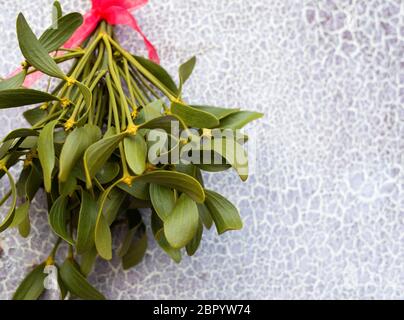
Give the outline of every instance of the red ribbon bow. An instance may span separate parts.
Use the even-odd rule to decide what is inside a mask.
[[[71,39],[63,47],[70,48],[77,47],[86,39],[90,36],[99,23],[99,22],[103,20],[112,25],[125,25],[129,26],[139,33],[143,39],[149,55],[149,58],[159,64],[159,57],[155,48],[143,33],[134,17],[130,12],[130,10],[135,10],[140,8],[147,4],[149,0],[92,0],[92,9],[84,17],[84,23],[73,35]]]
[[[73,48],[79,46],[91,35],[99,23],[99,22],[103,20],[112,25],[117,25],[117,24],[129,26],[139,33],[143,39],[149,55],[150,59],[159,64],[159,57],[155,48],[143,33],[136,20],[129,11],[139,9],[149,2],[147,0],[92,0],[92,7],[91,11],[84,15],[84,21],[82,26],[78,28],[71,38],[65,43],[64,48]],[[35,83],[43,74],[39,72],[36,72],[26,77],[24,84],[25,86],[29,87]],[[12,76],[22,71],[21,67],[12,73],[11,76]]]

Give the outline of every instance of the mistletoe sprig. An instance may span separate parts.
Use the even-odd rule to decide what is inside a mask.
[[[38,39],[21,13],[17,18],[17,33],[21,51],[26,60],[22,65],[22,71],[11,78],[0,82],[0,109],[36,105],[32,108],[23,114],[32,127],[14,130],[4,138],[0,147],[0,177],[9,180],[10,189],[0,202],[8,208],[5,218],[0,223],[0,232],[15,227],[24,238],[30,234],[30,207],[35,196],[42,187],[46,191],[49,225],[57,237],[56,244],[44,262],[34,268],[23,281],[14,295],[13,299],[38,299],[44,291],[45,268],[52,265],[58,268],[61,299],[68,295],[84,299],[105,299],[104,295],[97,291],[86,279],[92,270],[97,256],[109,261],[113,257],[112,234],[117,225],[124,224],[127,233],[115,254],[121,258],[124,269],[132,268],[142,260],[148,247],[147,230],[138,209],[151,209],[153,236],[159,246],[177,263],[181,261],[183,248],[190,257],[197,251],[204,231],[215,225],[219,234],[242,228],[242,222],[235,206],[217,192],[205,189],[201,171],[216,172],[234,168],[243,180],[247,179],[246,163],[228,156],[228,141],[240,149],[245,138],[216,138],[213,131],[226,129],[232,132],[261,117],[260,113],[205,106],[190,105],[184,102],[182,95],[183,89],[195,66],[196,59],[192,58],[179,68],[179,86],[174,82],[169,74],[159,65],[149,60],[132,54],[122,48],[115,36],[112,27],[103,22],[81,48],[64,49],[63,45],[83,22],[82,16],[77,13],[63,15],[57,2],[58,15],[57,28],[50,27]],[[155,144],[149,137],[154,130],[165,134],[165,148],[158,156],[167,156],[168,162],[151,162],[148,156]],[[187,154],[191,146],[196,147],[196,152],[221,161],[212,163],[176,162],[174,153]],[[39,91],[23,87],[25,78],[36,72],[42,72],[50,77],[47,90]],[[70,247],[64,261],[55,261],[59,246],[64,242]],[[10,168],[22,162],[24,166],[17,180],[10,172]],[[174,137],[171,130],[173,122],[178,124],[180,138]],[[70,69],[65,73],[61,67],[66,61]]]

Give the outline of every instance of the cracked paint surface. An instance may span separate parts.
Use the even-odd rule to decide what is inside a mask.
[[[245,108],[265,112],[265,118],[246,128],[259,149],[256,158],[252,152],[253,173],[247,183],[241,183],[234,172],[207,177],[207,186],[224,194],[240,208],[245,227],[241,232],[228,233],[219,238],[214,230],[205,233],[201,247],[195,257],[186,258],[179,266],[172,262],[152,241],[143,264],[125,273],[116,258],[111,262],[100,261],[89,280],[111,299],[328,299],[334,298],[404,299],[404,0],[171,0],[163,1],[151,0],[150,4],[136,13],[140,25],[158,49],[163,65],[174,74],[178,65],[193,55],[198,55],[197,68],[186,89],[186,95],[193,103]],[[30,212],[34,228],[29,239],[21,239],[14,229],[0,235],[0,299],[8,299],[32,264],[44,259],[52,246],[44,198],[39,196]],[[37,33],[51,23],[51,0],[22,1],[0,0],[2,40],[0,44],[0,74],[4,76],[22,61],[15,34],[15,17],[22,10]],[[1,137],[14,128],[25,126],[20,110],[5,110],[0,113]],[[118,27],[119,35],[126,47],[140,54],[146,54],[140,38],[128,28]],[[61,2],[66,10],[89,9],[89,1],[67,0]],[[0,191],[4,195],[6,185],[2,181]],[[0,216],[4,218],[5,210],[1,209]],[[148,213],[143,213],[149,225]]]

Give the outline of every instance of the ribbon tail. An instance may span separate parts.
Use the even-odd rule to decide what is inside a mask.
[[[135,10],[139,9],[147,4],[149,0],[120,0],[123,2],[123,6],[131,10]]]
[[[23,86],[28,87],[32,86],[32,85],[40,79],[43,75],[41,72],[34,72],[36,73],[32,73],[26,76],[24,81]],[[20,67],[15,70],[9,75],[8,74],[7,79],[11,78],[15,76],[23,71],[22,67]]]
[[[125,8],[125,9],[136,10],[142,7],[147,4],[149,0],[92,0],[92,7],[94,8],[98,8],[104,11],[113,6],[117,6]]]
[[[84,20],[83,25],[78,28],[70,39],[65,43],[64,48],[71,49],[69,48],[74,48],[79,46],[91,35],[99,23],[101,19],[101,17],[92,10],[92,11],[88,13],[84,16]]]
[[[45,75],[41,72],[37,71],[37,72],[32,73],[28,75],[27,76],[24,81],[24,84],[22,84],[26,87],[30,87],[35,84],[38,80],[42,78]]]
[[[113,25],[117,25],[117,24],[130,26],[133,29],[138,32],[141,37],[142,37],[146,47],[150,59],[156,63],[160,64],[160,60],[156,49],[154,46],[144,34],[140,28],[135,18],[125,9],[121,7],[110,7],[103,15],[109,24]]]

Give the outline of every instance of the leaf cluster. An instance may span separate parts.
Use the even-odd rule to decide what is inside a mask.
[[[179,68],[179,84],[159,65],[147,59],[133,55],[121,47],[110,26],[102,22],[91,38],[80,48],[69,50],[61,48],[65,42],[82,23],[82,16],[77,13],[63,15],[57,2],[58,28],[49,27],[38,39],[21,13],[17,20],[17,33],[21,51],[25,58],[22,71],[12,78],[0,82],[0,109],[35,105],[23,115],[31,127],[15,130],[5,137],[0,146],[0,176],[9,180],[10,190],[0,203],[8,206],[7,214],[0,224],[0,232],[16,227],[24,238],[30,234],[30,207],[35,196],[41,188],[45,189],[49,211],[49,223],[58,240],[48,259],[33,270],[25,279],[17,290],[14,299],[38,299],[43,292],[44,268],[48,265],[57,265],[59,272],[58,280],[63,298],[67,293],[83,299],[104,299],[103,295],[90,285],[86,279],[97,257],[107,260],[112,259],[114,251],[121,260],[124,269],[129,269],[141,262],[146,253],[149,239],[139,209],[149,208],[152,216],[152,233],[156,242],[175,262],[180,262],[184,251],[191,256],[198,250],[204,231],[215,225],[218,233],[241,229],[242,222],[236,207],[218,193],[205,188],[202,171],[216,172],[234,168],[244,181],[248,176],[241,172],[238,163],[233,161],[207,165],[197,164],[149,163],[147,155],[152,146],[146,137],[152,129],[168,130],[172,121],[180,123],[180,132],[193,129],[202,133],[214,129],[236,130],[261,117],[260,113],[184,103],[182,96],[183,90],[195,67],[196,59],[192,58]],[[49,86],[45,92],[22,87],[26,76],[39,71],[49,76]],[[118,248],[113,251],[113,232],[117,225],[124,225],[126,234]],[[69,246],[69,254],[60,266],[54,260],[61,241]],[[221,142],[207,152],[227,160]],[[8,170],[19,162],[23,162],[23,169],[16,181]],[[185,150],[190,141],[178,141],[171,144],[168,153],[176,149]],[[67,61],[71,62],[67,72],[60,66]],[[243,144],[238,141],[232,141],[239,146]]]

